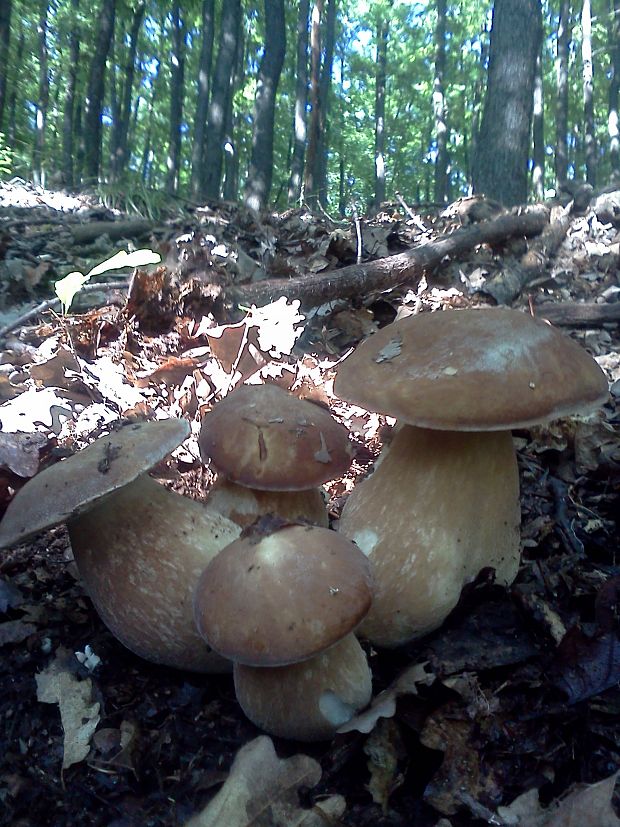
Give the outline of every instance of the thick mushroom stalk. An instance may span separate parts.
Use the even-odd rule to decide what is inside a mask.
[[[238,526],[204,505],[170,491],[145,474],[68,523],[68,527],[75,559],[85,587],[103,621],[117,639],[132,651],[150,661],[182,669],[209,673],[230,672],[231,663],[210,650],[198,633],[193,620],[192,598],[195,585],[203,570],[219,551],[239,536]]]
[[[518,470],[510,432],[464,433],[423,429],[404,424],[381,456],[373,474],[354,488],[343,509],[339,529],[367,555],[373,567],[375,589],[371,609],[357,632],[377,646],[395,647],[438,628],[458,601],[462,588],[485,567],[494,567],[496,582],[505,585],[511,583],[518,571],[520,542],[519,529],[520,515]]]
[[[372,677],[365,653],[354,635],[349,634],[334,646],[309,660],[291,665],[279,667],[251,667],[235,663],[234,674],[236,696],[245,715],[256,725],[271,735],[303,741],[316,741],[332,738],[339,728],[369,703],[372,692]]]
[[[324,495],[318,487],[300,491],[266,491],[238,485],[220,476],[208,494],[208,496],[208,505],[244,529],[264,515],[273,514],[291,522],[305,521],[318,526],[327,527],[329,522]]]

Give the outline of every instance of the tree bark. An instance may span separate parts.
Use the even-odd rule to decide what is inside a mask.
[[[321,102],[319,108],[319,128],[314,178],[319,202],[326,209],[328,202],[328,174],[329,122],[327,117],[329,108],[335,40],[336,14],[337,0],[327,0],[327,4],[323,58],[320,77],[319,94]]]
[[[291,161],[291,169],[288,187],[288,203],[295,203],[300,200],[302,187],[307,131],[307,121],[306,112],[308,96],[308,53],[309,31],[309,13],[310,5],[309,0],[300,0],[298,13],[297,28],[296,82],[295,93],[295,108],[293,132],[293,149]]]
[[[528,190],[528,167],[535,67],[542,30],[541,8],[540,0],[496,0],[493,14],[487,88],[474,168],[474,190],[509,206],[526,203]]]
[[[557,96],[556,101],[556,142],[555,165],[556,191],[567,181],[568,162],[568,75],[570,44],[571,40],[570,0],[560,0],[560,9],[557,38],[556,71]]]
[[[227,104],[225,127],[224,180],[222,190],[222,195],[225,201],[237,202],[239,187],[239,171],[240,161],[234,136],[243,129],[244,125],[249,119],[249,113],[243,110],[236,111],[234,105],[234,90],[243,87],[245,76],[245,33],[244,28],[240,26],[239,35],[236,45],[235,70],[230,79],[230,91]]]
[[[385,151],[385,106],[387,63],[387,51],[389,32],[389,19],[381,15],[377,22],[377,41],[375,87],[375,119],[374,202],[373,206],[375,212],[379,210],[381,203],[385,200],[386,186]]]
[[[614,182],[620,179],[620,129],[618,108],[619,104],[620,82],[620,0],[612,0],[612,19],[609,27],[610,35],[611,65],[611,75],[609,89],[608,121],[609,147],[609,152],[611,172],[611,178]]]
[[[0,5],[0,133],[3,128],[3,119],[7,95],[7,85],[10,41],[11,29],[12,0],[4,0]]]
[[[181,160],[181,134],[183,107],[184,87],[185,45],[185,29],[183,20],[181,16],[179,0],[175,0],[172,6],[171,19],[172,24],[171,53],[170,107],[169,116],[169,130],[168,153],[166,163],[167,172],[166,181],[166,189],[169,194],[174,194],[178,191]]]
[[[74,150],[75,142],[75,98],[80,46],[80,35],[78,19],[79,13],[79,0],[72,0],[72,14],[73,22],[69,35],[69,64],[67,68],[67,76],[63,115],[62,138],[62,168],[64,184],[71,189],[75,184]]]
[[[448,142],[449,136],[447,120],[447,110],[445,96],[446,46],[446,0],[437,0],[437,21],[435,31],[435,74],[433,86],[433,109],[435,121],[435,136],[437,151],[435,164],[434,201],[439,204],[447,203],[449,197],[448,178],[449,157],[448,152]]]
[[[39,14],[37,24],[39,68],[39,84],[35,128],[35,139],[33,155],[33,179],[35,184],[45,187],[45,170],[44,166],[45,138],[49,98],[48,51],[47,41],[48,23],[48,0],[39,0]]]
[[[102,0],[96,28],[97,32],[96,43],[90,67],[86,95],[83,129],[84,167],[85,178],[90,182],[96,182],[99,177],[101,161],[101,117],[104,99],[106,62],[113,36],[116,8],[116,0]]]
[[[117,181],[125,175],[128,158],[128,140],[133,86],[134,82],[138,38],[140,29],[145,12],[145,2],[140,2],[134,8],[130,32],[120,104],[112,135],[112,177]]]
[[[273,151],[275,99],[286,50],[284,0],[264,0],[265,22],[265,46],[258,73],[255,103],[251,159],[245,191],[245,203],[247,207],[259,211],[266,206],[271,188],[273,172]]]
[[[516,214],[504,214],[495,219],[463,227],[444,237],[400,254],[362,264],[357,264],[322,273],[286,279],[270,279],[230,289],[237,303],[261,306],[282,296],[292,299],[298,298],[305,305],[316,306],[337,298],[369,298],[387,289],[391,289],[404,285],[415,285],[422,276],[440,265],[445,256],[455,255],[483,243],[496,244],[515,236],[529,236],[541,233],[548,223],[548,211],[542,207],[532,207]]]
[[[582,27],[582,54],[584,123],[583,132],[586,173],[586,179],[593,187],[596,183],[596,144],[594,114],[593,76],[592,37],[591,4],[590,0],[583,0],[581,21]]]
[[[323,11],[323,0],[315,0],[312,11],[310,35],[311,66],[310,83],[310,94],[311,110],[306,158],[306,165],[304,183],[305,199],[307,203],[316,203],[316,163],[320,133],[320,108],[321,104],[320,95],[321,40],[320,28]]]
[[[214,37],[214,0],[203,0],[202,4],[201,23],[202,38],[198,72],[198,90],[194,120],[194,129],[191,160],[191,193],[195,199],[200,195],[200,174],[205,162],[204,157],[206,127],[211,81],[211,72]]]
[[[226,0],[222,8],[222,18],[220,26],[220,43],[217,56],[207,122],[207,142],[201,179],[201,194],[210,199],[219,199],[222,174],[226,115],[231,89],[230,78],[234,65],[242,18],[241,0]]]

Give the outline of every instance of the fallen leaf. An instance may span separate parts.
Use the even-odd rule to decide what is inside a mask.
[[[20,620],[13,620],[0,623],[0,647],[10,643],[18,643],[24,640],[36,631],[36,626],[29,623],[25,623]]]
[[[308,756],[299,754],[286,759],[278,759],[271,739],[266,736],[259,736],[239,750],[232,765],[229,776],[222,788],[202,812],[195,815],[187,822],[185,827],[261,827],[324,827],[344,813],[345,803],[341,796],[332,796],[309,810],[304,810],[299,807],[298,792],[299,787],[314,787],[322,777],[319,763]]]
[[[44,671],[36,675],[37,699],[45,703],[58,703],[64,735],[63,769],[83,760],[90,752],[90,740],[100,720],[100,704],[92,701],[92,683],[90,679],[80,681],[63,665],[64,656],[59,652],[55,661]]]
[[[407,752],[397,725],[392,719],[382,718],[366,741],[363,748],[365,753],[368,757],[367,766],[370,773],[370,780],[367,787],[372,796],[374,802],[380,805],[384,813],[387,813],[390,795],[402,784],[404,778],[398,769],[398,762],[406,756]]]
[[[590,785],[579,785],[567,793],[563,798],[544,809],[540,805],[537,790],[530,790],[514,800],[509,807],[498,807],[498,813],[508,827],[620,827],[620,822],[611,806],[611,802],[618,773],[597,783]]]
[[[44,434],[36,433],[32,434],[26,433],[0,433],[0,467],[8,468],[16,474],[24,478],[35,476],[39,466],[39,449],[48,442]]]

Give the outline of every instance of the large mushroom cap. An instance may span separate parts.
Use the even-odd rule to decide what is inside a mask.
[[[194,615],[199,631],[214,650],[233,661],[255,666],[283,665],[305,660],[333,645],[356,627],[369,610],[371,602],[370,565],[363,553],[349,540],[333,531],[317,527],[294,525],[282,528],[266,535],[249,536],[231,543],[214,558],[201,575],[194,597]]]
[[[189,434],[189,424],[184,419],[173,419],[133,423],[124,426],[102,437],[67,459],[45,469],[30,480],[13,498],[0,525],[0,547],[8,547],[58,523],[64,522],[82,512],[103,496],[111,493],[133,481],[141,474],[155,465],[182,442]]]
[[[392,415],[410,424],[434,429],[473,431],[513,429],[561,416],[589,411],[604,403],[609,392],[605,374],[588,353],[569,338],[545,322],[518,311],[503,308],[477,309],[420,314],[405,318],[387,326],[362,343],[340,366],[334,385],[337,396],[371,410]]]
[[[211,459],[214,466],[233,482],[252,488],[268,490],[300,490],[312,488],[338,476],[347,469],[351,461],[352,451],[346,428],[334,420],[327,410],[313,403],[299,399],[273,384],[242,386],[231,393],[216,405],[204,418],[199,439],[201,455],[204,461]]]

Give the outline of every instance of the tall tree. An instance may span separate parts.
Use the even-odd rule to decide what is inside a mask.
[[[436,0],[437,16],[435,31],[435,73],[433,85],[433,110],[435,122],[436,156],[435,166],[434,197],[436,203],[443,203],[448,200],[448,169],[449,165],[448,148],[448,138],[447,109],[445,93],[446,53],[446,23],[447,7],[446,0]]]
[[[191,194],[196,198],[200,192],[200,174],[204,164],[205,136],[211,81],[211,71],[214,37],[214,0],[203,0],[201,15],[201,29],[202,35],[198,71],[198,89],[194,119],[194,127],[191,157]]]
[[[37,33],[38,38],[39,74],[39,86],[36,112],[35,139],[33,157],[33,176],[35,184],[45,186],[45,170],[44,165],[45,137],[49,97],[48,48],[47,38],[48,30],[48,0],[39,0],[38,9]]]
[[[226,114],[231,93],[230,79],[234,64],[240,32],[242,13],[241,0],[227,0],[223,3],[220,27],[220,42],[216,62],[207,121],[207,141],[201,178],[201,194],[208,198],[217,199],[219,195],[222,175]]]
[[[534,85],[533,118],[532,132],[533,146],[532,187],[535,198],[541,201],[544,197],[545,179],[544,181],[545,166],[544,119],[544,99],[542,57],[542,38],[537,58]]]
[[[375,171],[374,180],[374,211],[378,210],[385,199],[386,185],[385,152],[385,107],[388,39],[389,33],[389,20],[387,14],[380,14],[377,24],[377,39],[375,85],[375,126],[374,167]]]
[[[568,118],[569,86],[569,62],[571,33],[571,19],[570,0],[560,0],[560,9],[558,23],[556,61],[556,136],[555,167],[556,189],[567,180],[568,162]]]
[[[92,59],[89,70],[82,137],[84,150],[84,177],[91,182],[96,182],[99,176],[101,160],[101,123],[105,86],[105,76],[106,62],[113,36],[116,7],[116,0],[102,0],[97,23],[97,37]]]
[[[611,72],[609,91],[608,122],[610,167],[612,180],[616,181],[620,180],[620,132],[619,115],[620,71],[620,0],[612,0],[612,19],[610,28]]]
[[[527,200],[528,182],[528,164],[536,57],[542,32],[541,0],[495,0],[491,33],[487,87],[479,138],[474,161],[474,186],[476,191],[498,200],[508,206],[523,203]]]
[[[305,199],[309,203],[316,202],[316,162],[320,137],[321,119],[320,109],[321,105],[320,90],[321,48],[321,22],[323,11],[323,0],[315,0],[312,10],[310,34],[311,67],[310,80],[310,93],[311,113],[308,134],[308,143],[306,155],[306,164],[304,180]]]
[[[122,91],[112,133],[111,144],[112,166],[111,172],[113,178],[118,180],[125,173],[128,157],[128,140],[131,111],[132,94],[134,82],[138,37],[146,7],[145,2],[139,2],[134,6],[125,63]]]
[[[293,135],[293,148],[288,189],[288,203],[295,203],[300,199],[302,186],[307,130],[307,119],[306,115],[308,95],[308,53],[309,31],[309,14],[310,4],[309,0],[300,0],[299,4],[297,24],[296,80],[295,93],[295,105]]]
[[[0,131],[2,130],[3,124],[3,118],[7,93],[7,81],[9,61],[9,54],[11,27],[12,0],[4,0],[0,5]]]
[[[583,104],[584,108],[583,127],[583,138],[585,154],[586,176],[587,182],[595,186],[596,180],[596,142],[594,116],[593,71],[591,4],[590,0],[583,0],[581,20],[582,28],[582,61],[583,83]]]
[[[172,4],[171,18],[172,32],[170,99],[168,153],[166,163],[167,170],[166,187],[169,194],[174,194],[178,190],[181,161],[181,134],[184,92],[185,40],[185,29],[183,20],[181,16],[179,0],[175,0]]]
[[[243,89],[245,81],[245,27],[241,25],[236,45],[235,68],[230,78],[230,93],[227,100],[224,135],[224,179],[222,189],[222,195],[225,200],[232,202],[237,200],[239,189],[239,175],[240,159],[235,135],[242,135],[244,127],[250,120],[250,115],[243,106],[238,109],[234,108],[234,89]]]
[[[329,148],[328,129],[329,122],[328,117],[331,89],[337,13],[337,0],[327,0],[324,44],[319,89],[320,102],[319,111],[319,128],[315,164],[316,168],[314,175],[315,187],[319,201],[323,207],[327,207],[328,199],[328,152]]]
[[[62,139],[62,167],[63,179],[66,186],[72,188],[75,183],[74,152],[75,122],[75,108],[76,86],[80,49],[79,14],[79,0],[71,0],[72,14],[72,22],[69,34],[69,61],[68,65],[63,114]]]
[[[273,148],[275,105],[276,93],[285,56],[286,43],[285,32],[285,15],[284,0],[264,0],[265,24],[265,46],[258,73],[255,102],[251,158],[245,192],[245,205],[259,211],[266,206],[271,187],[273,171]]]

